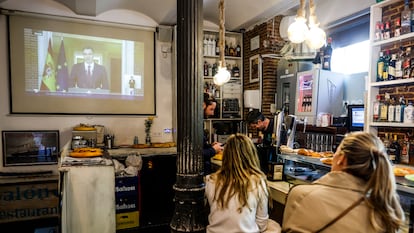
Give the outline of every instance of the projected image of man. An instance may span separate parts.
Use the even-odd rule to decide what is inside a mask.
[[[93,59],[94,55],[94,51],[91,47],[87,47],[83,49],[84,62],[75,64],[73,65],[70,76],[71,87],[79,88],[96,89],[109,89],[108,79],[107,74],[105,67],[96,63]]]

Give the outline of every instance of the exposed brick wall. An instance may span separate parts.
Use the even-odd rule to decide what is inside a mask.
[[[388,87],[381,87],[378,92],[383,100],[385,93],[389,93],[392,99],[394,97],[397,101],[400,96],[404,96],[406,101],[414,101],[414,84],[406,84],[404,85]],[[383,12],[382,21],[384,22],[389,21],[393,22],[401,16],[401,12],[404,7],[404,1],[400,1],[390,5],[383,8]],[[401,46],[405,48],[411,46],[413,52],[414,46],[414,37],[412,40],[406,41],[399,43],[393,43],[392,45],[382,46],[380,51],[390,50],[390,54],[397,53],[400,49]],[[410,8],[413,9],[414,5],[414,1],[410,1]]]
[[[250,83],[249,77],[250,73],[249,61],[252,56],[259,55],[279,53],[279,51],[283,46],[285,42],[280,38],[279,27],[282,16],[277,16],[257,26],[250,30],[245,32],[243,38],[243,58],[244,90],[255,90],[260,89],[259,82]],[[262,111],[265,116],[269,117],[271,116],[270,109],[270,105],[275,102],[275,96],[277,88],[277,77],[276,75],[277,71],[278,59],[270,58],[262,58],[262,65]],[[250,49],[250,40],[256,36],[260,36],[260,48],[253,50]],[[244,120],[248,112],[248,109],[244,108]],[[255,133],[257,131],[249,129],[249,132]],[[263,46],[265,41],[266,41],[267,46]]]
[[[397,101],[400,96],[404,96],[406,101],[414,101],[414,84],[405,84],[403,85],[394,86],[388,87],[383,87],[379,88],[379,94],[381,95],[381,99],[385,99],[384,98],[385,93],[389,93],[391,97],[394,97]],[[400,1],[383,8],[383,12],[382,21],[384,22],[389,21],[394,22],[396,18],[399,18],[404,7],[404,1]],[[392,135],[396,134],[401,141],[406,135],[412,137],[413,133],[414,133],[412,128],[406,128],[378,127],[378,134],[382,139],[385,135],[385,133],[392,134]],[[390,54],[397,53],[401,46],[406,47],[411,46],[413,52],[414,46],[414,39],[406,41],[400,43],[396,42],[391,45],[383,46],[381,47],[381,51],[390,50]],[[410,1],[410,8],[413,9],[414,5],[414,1]],[[391,28],[394,29],[393,25]],[[378,56],[374,54],[373,56]]]

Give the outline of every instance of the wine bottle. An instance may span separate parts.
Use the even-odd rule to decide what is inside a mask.
[[[389,147],[389,154],[391,161],[395,164],[399,164],[401,161],[401,147],[398,141],[397,134],[394,134],[393,137],[393,139]]]
[[[400,46],[400,48],[399,52],[396,56],[395,69],[395,79],[402,79],[403,74],[402,65],[404,58],[404,54],[405,56],[404,50],[402,46]]]
[[[323,56],[323,60],[322,69],[327,70],[331,70],[331,61],[332,51],[332,47],[331,42],[332,44],[332,39],[330,36],[327,41],[327,44],[325,48],[324,47]]]
[[[385,100],[380,106],[380,121],[383,122],[387,121],[388,119],[388,107],[389,99],[389,95],[387,92],[385,96]]]
[[[379,57],[377,61],[377,76],[376,80],[377,82],[382,81],[384,81],[383,75],[384,71],[384,58],[383,53],[381,50]]]
[[[394,24],[394,30],[392,34],[393,34],[393,37],[397,37],[401,35],[401,21],[400,17],[399,17],[395,19]]]
[[[390,21],[386,21],[385,23],[384,34],[384,38],[382,39],[389,39],[391,38],[391,34]]]
[[[407,135],[405,135],[403,140],[401,144],[401,163],[406,164],[410,163],[409,162],[409,148],[410,144]]]
[[[236,55],[237,57],[241,57],[241,48],[240,44],[237,44],[236,49]]]
[[[203,43],[203,55],[206,56],[208,55],[208,43],[207,36],[204,36]]]
[[[399,100],[395,107],[395,122],[399,122],[399,123],[403,122],[403,113],[405,105],[403,96],[402,95],[399,99]]]
[[[402,64],[403,74],[403,78],[405,79],[410,77],[411,69],[411,47],[406,47],[405,50],[404,60]]]
[[[388,109],[388,122],[394,122],[395,120],[395,99],[393,98],[391,98],[389,102]]]
[[[407,107],[405,107],[404,112],[404,118],[403,122],[406,123],[414,123],[414,109],[413,105],[411,101],[409,101]]]
[[[240,77],[240,69],[239,69],[237,64],[235,64],[232,69],[232,76],[235,77]]]
[[[395,80],[395,76],[396,60],[396,54],[392,54],[391,57],[391,59],[388,66],[388,78],[386,79],[391,80]]]
[[[401,34],[403,34],[410,33],[411,31],[411,10],[409,7],[409,2],[410,1],[406,0],[404,2],[404,8],[402,12],[401,13]]]
[[[382,40],[382,36],[380,35],[382,34],[381,27],[382,22],[381,21],[377,21],[376,23],[375,30],[375,37],[374,41],[378,41]]]
[[[373,121],[379,121],[380,111],[380,98],[381,98],[379,94],[378,96],[377,94],[376,99],[373,104]]]
[[[390,51],[388,50],[387,49],[385,55],[384,60],[383,75],[384,82],[386,80],[388,80],[389,65],[390,61],[390,54],[389,56]]]

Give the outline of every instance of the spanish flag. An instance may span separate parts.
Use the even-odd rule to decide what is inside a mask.
[[[53,58],[53,54],[51,42],[51,39],[49,39],[48,48],[48,52],[47,54],[45,63],[44,68],[40,90],[46,91],[50,91],[55,92],[56,90],[56,76],[55,72],[56,72],[55,66]]]

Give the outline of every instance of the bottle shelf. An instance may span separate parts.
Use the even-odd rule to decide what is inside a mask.
[[[241,60],[242,58],[243,57],[231,56],[225,56],[225,60]],[[209,55],[205,55],[202,57],[207,58],[214,59],[218,59],[221,57],[218,55],[212,55],[214,56]]]
[[[409,32],[411,33],[404,34],[400,36],[396,37],[393,37],[389,39],[378,41],[372,43],[372,46],[377,46],[377,47],[385,45],[389,45],[394,43],[399,42],[399,43],[407,41],[412,40],[414,36],[414,32]]]
[[[402,123],[396,122],[370,122],[369,125],[373,127],[399,127],[410,128],[414,128],[414,123],[406,123],[400,122]]]
[[[382,87],[398,85],[403,84],[414,83],[414,78],[410,78],[406,79],[402,79],[386,81],[375,82],[371,82],[370,85],[372,87]]]
[[[241,80],[241,78],[239,77],[231,76],[230,81],[229,82],[233,80],[234,81]],[[204,79],[214,79],[214,76],[204,76]]]

